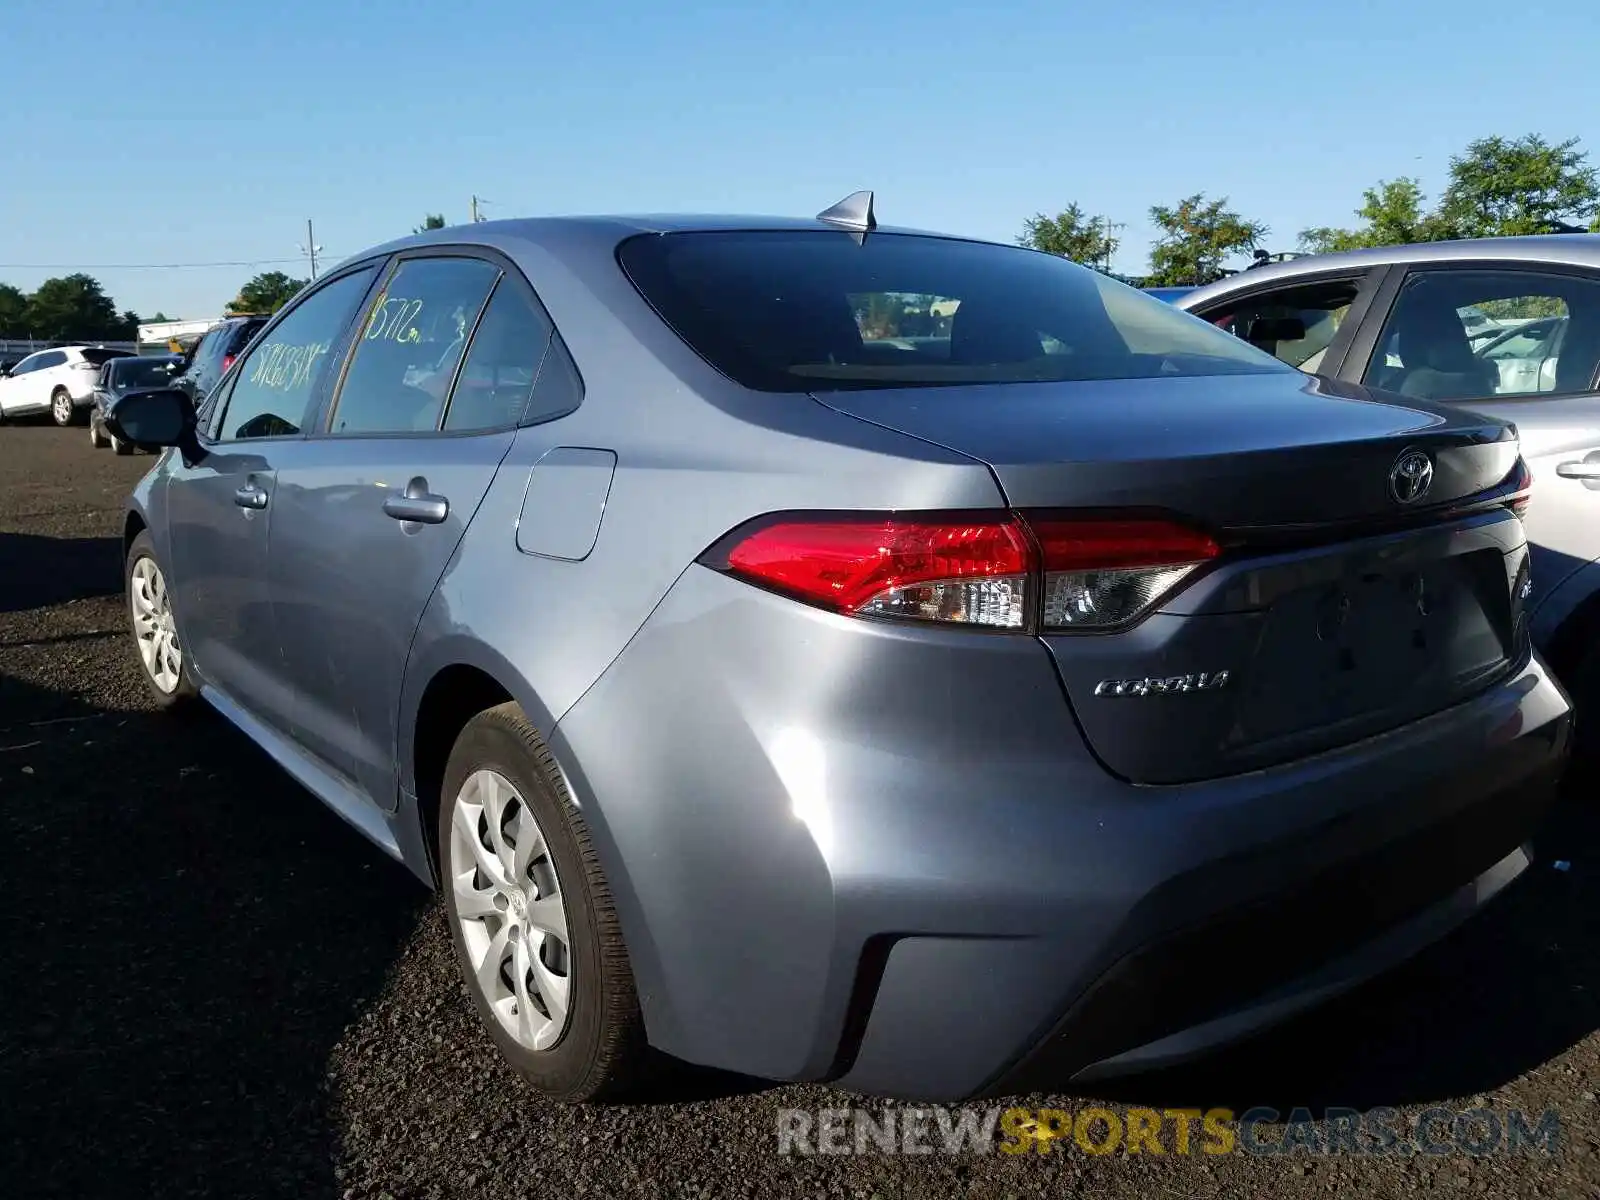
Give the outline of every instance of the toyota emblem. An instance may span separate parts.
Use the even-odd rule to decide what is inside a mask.
[[[1417,449],[1407,449],[1398,457],[1389,474],[1389,488],[1394,499],[1400,504],[1409,505],[1422,500],[1429,492],[1433,479],[1434,470],[1432,462],[1426,453]]]

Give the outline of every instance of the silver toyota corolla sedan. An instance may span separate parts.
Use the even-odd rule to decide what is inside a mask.
[[[1102,275],[1024,248],[880,228],[861,194],[813,219],[605,218],[507,221],[429,232],[351,258],[291,301],[194,413],[171,391],[132,395],[112,410],[119,437],[166,448],[126,512],[127,588],[135,645],[158,704],[206,699],[343,818],[443,893],[462,968],[490,1036],[534,1086],[569,1101],[625,1091],[651,1047],[699,1064],[903,1096],[954,1098],[1137,1069],[1194,1055],[1338,992],[1440,937],[1517,878],[1568,748],[1568,703],[1528,645],[1525,466],[1506,423],[1309,378],[1232,336]]]
[[[1577,712],[1579,766],[1600,782],[1600,235],[1582,234],[1427,243],[1304,258],[1246,271],[1172,301],[1304,370],[1460,406],[1513,423],[1536,482],[1527,519],[1536,589],[1528,604],[1535,644],[1572,695]]]

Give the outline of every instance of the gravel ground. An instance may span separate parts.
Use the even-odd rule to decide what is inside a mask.
[[[1125,1155],[779,1156],[778,1110],[840,1107],[850,1098],[825,1090],[683,1071],[635,1106],[565,1109],[541,1102],[498,1062],[460,987],[439,905],[215,717],[172,724],[149,709],[124,632],[117,543],[122,496],[152,460],[92,451],[84,429],[0,426],[0,883],[0,1196],[558,1197],[588,1192],[611,1196],[1396,1196],[1434,1189],[1490,1196],[1600,1196],[1600,807],[1569,801],[1543,837],[1546,862],[1489,914],[1394,975],[1272,1035],[1191,1069],[1120,1084],[1112,1094],[1024,1098],[1029,1106],[1273,1109],[1396,1106],[1406,1121],[1429,1106],[1560,1112],[1557,1152],[1433,1157]]]

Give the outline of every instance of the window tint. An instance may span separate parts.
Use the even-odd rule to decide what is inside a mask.
[[[171,360],[163,358],[130,358],[103,368],[113,386],[120,390],[130,390],[144,388],[156,388],[168,386],[172,378],[170,367]]]
[[[1363,377],[1368,384],[1424,399],[1451,400],[1592,390],[1600,360],[1600,281],[1575,276],[1533,271],[1417,271],[1407,280],[1379,337],[1378,348]]]
[[[777,392],[1272,372],[1282,365],[1239,340],[1109,277],[1057,257],[1023,249],[919,235],[872,234],[860,245],[847,233],[820,230],[682,233],[634,237],[621,246],[620,259],[636,286],[686,342],[721,372],[749,387]]]
[[[577,367],[559,336],[553,336],[549,349],[541,366],[528,409],[523,418],[525,423],[544,421],[567,414],[578,408],[583,396],[583,385]]]
[[[374,301],[361,330],[353,358],[343,381],[329,430],[336,434],[434,431],[469,336],[499,272],[497,266],[481,260],[461,258],[424,258],[404,261]]]
[[[32,372],[38,367],[39,354],[26,357],[18,362],[12,371],[12,375],[16,376]]]
[[[254,319],[235,323],[228,327],[227,334],[222,340],[223,344],[221,355],[224,359],[229,354],[236,356],[243,351],[252,337],[262,329],[267,323],[265,319]]]
[[[472,339],[465,363],[452,394],[444,426],[448,430],[490,429],[514,424],[523,417],[553,331],[547,318],[518,286],[505,279],[498,285]]]
[[[236,374],[219,435],[223,440],[292,435],[300,431],[327,365],[329,351],[376,273],[369,268],[341,277],[298,302],[265,339],[255,345]]]
[[[191,370],[207,350],[207,344],[213,336],[214,331],[208,331],[202,334],[182,351],[186,370]]]
[[[1298,369],[1312,374],[1320,369],[1325,353],[1339,331],[1358,292],[1359,281],[1350,280],[1299,287],[1246,298],[1205,314],[1214,324]]]
[[[50,351],[39,354],[30,369],[35,371],[48,369],[65,364],[68,358],[64,351]]]

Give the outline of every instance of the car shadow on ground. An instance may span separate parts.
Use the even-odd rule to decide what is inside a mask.
[[[1272,1108],[1285,1115],[1299,1105],[1319,1114],[1330,1108],[1396,1107],[1486,1096],[1559,1056],[1600,1027],[1600,802],[1568,792],[1535,842],[1536,863],[1501,899],[1446,939],[1391,973],[1248,1042],[1180,1068],[1092,1085],[1105,1099],[1160,1108]]]
[[[0,913],[0,1095],[5,1095],[4,1191],[16,1196],[338,1195],[336,1129],[324,1077],[331,1048],[379,990],[431,900],[428,891],[335,819],[220,719],[202,712],[187,720],[148,712],[99,710],[73,697],[0,675],[0,872],[8,897]]]
[[[122,581],[122,543],[117,537],[53,537],[22,533],[0,532],[0,613],[22,611],[119,592]]]

